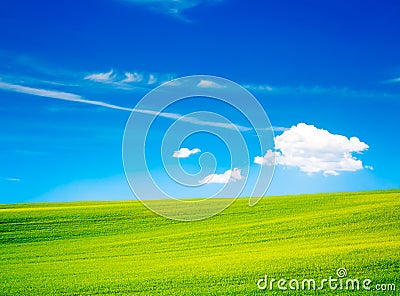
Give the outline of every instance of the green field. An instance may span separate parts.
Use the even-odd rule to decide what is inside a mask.
[[[155,215],[137,201],[119,202],[88,202],[0,205],[0,295],[118,295],[127,294],[150,295],[376,295],[398,295],[400,288],[400,190],[270,197],[263,198],[255,207],[248,207],[248,199],[239,199],[227,210],[209,219],[195,222],[181,222],[169,220]],[[396,284],[397,292],[331,290],[327,287],[319,291],[280,291],[275,285],[273,290],[258,290],[257,281],[266,274],[271,278],[299,279],[312,278],[319,280],[336,276],[336,269],[347,268],[348,278],[371,279],[373,291],[376,284]]]

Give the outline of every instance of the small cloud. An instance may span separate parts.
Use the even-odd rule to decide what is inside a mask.
[[[197,85],[197,87],[204,88],[225,88],[225,86],[219,84],[213,81],[207,80],[201,80]]]
[[[271,86],[267,85],[263,85],[247,84],[249,85],[244,85],[242,86],[246,88],[246,89],[258,91],[263,91],[270,92],[274,90]]]
[[[0,179],[2,179],[8,181],[18,182],[22,180],[18,178],[10,178],[8,177],[4,178],[4,177]]]
[[[182,83],[177,80],[172,80],[167,82],[163,85],[172,87],[176,86],[180,86],[181,84]]]
[[[141,82],[143,79],[143,75],[139,73],[135,72],[134,73],[126,72],[125,73],[125,77],[127,77],[120,82],[122,82],[126,83],[133,82]]]
[[[198,148],[191,149],[191,150],[187,148],[182,148],[174,152],[172,156],[175,158],[186,158],[190,156],[191,155],[201,152],[202,151]]]
[[[124,0],[130,2],[137,5],[141,5],[148,9],[156,12],[165,14],[169,15],[185,20],[185,18],[182,18],[182,13],[187,10],[194,8],[203,4],[207,4],[219,2],[223,0]]]
[[[264,157],[258,156],[254,158],[254,163],[262,165],[267,165],[271,166],[275,164],[286,166],[298,167],[302,171],[310,175],[314,173],[322,172],[326,176],[332,175],[337,176],[340,171],[357,171],[363,169],[362,161],[353,156],[353,153],[361,153],[369,148],[367,144],[361,141],[356,137],[348,138],[342,135],[332,134],[326,130],[317,128],[312,125],[308,125],[300,122],[297,126],[293,126],[275,138],[275,145],[276,151],[268,150]],[[371,168],[367,165],[366,168]]]
[[[85,80],[97,82],[114,88],[130,90],[137,87],[147,87],[161,84],[170,80],[175,76],[168,73],[161,74],[159,73],[155,74],[135,71],[133,72],[125,71],[127,72],[122,72],[113,69],[108,72],[104,73],[95,73],[88,75],[84,77]]]
[[[285,96],[290,95],[292,96],[307,95],[319,96],[324,95],[356,98],[361,99],[367,98],[371,100],[379,100],[379,101],[383,99],[388,100],[398,100],[398,94],[386,92],[379,92],[368,90],[354,89],[346,87],[328,86],[324,86],[316,85],[312,86],[296,85],[298,86],[292,85],[271,86],[267,85],[246,84],[242,84],[242,86],[251,91],[258,91],[264,93],[272,93],[275,95],[281,95]],[[384,81],[382,83],[400,83],[400,77]]]
[[[113,69],[112,68],[109,72],[103,73],[95,73],[88,75],[84,77],[85,80],[89,80],[97,82],[107,83],[108,82],[112,82],[115,77]]]
[[[400,77],[396,78],[395,78],[384,81],[386,83],[400,83]]]
[[[154,76],[156,75],[150,74],[149,77],[147,84],[150,85],[154,84],[157,80],[158,79]]]
[[[241,170],[237,168],[233,168],[233,170],[228,170],[226,171],[222,174],[211,174],[207,176],[203,179],[198,182],[201,184],[214,183],[218,183],[222,184],[232,182],[237,182],[235,181],[240,180],[244,177],[241,174]]]

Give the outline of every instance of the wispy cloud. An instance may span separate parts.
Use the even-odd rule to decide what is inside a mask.
[[[89,80],[97,82],[108,83],[113,82],[113,81],[116,76],[113,69],[112,68],[109,72],[103,73],[95,73],[88,75],[84,77],[85,80]]]
[[[265,128],[258,128],[255,130],[262,131],[267,131],[271,130],[277,132],[285,131],[289,130],[289,128],[280,126],[271,126],[273,127]]]
[[[243,131],[248,131],[252,129],[246,126],[203,120],[190,116],[185,116],[176,113],[162,112],[151,110],[125,107],[100,101],[86,99],[79,95],[71,93],[51,90],[42,89],[13,84],[2,81],[0,81],[0,89],[37,96],[55,99],[75,102],[104,107],[111,109],[120,110],[163,117],[170,119],[174,119],[198,125],[218,127],[227,129]]]
[[[11,91],[15,92],[28,94],[37,96],[48,97],[52,98],[59,99],[74,101],[77,101],[82,98],[78,95],[77,95],[70,93],[58,91],[42,89],[29,87],[0,81],[0,89]]]
[[[154,74],[150,74],[149,77],[147,84],[150,85],[154,85],[152,84],[156,83],[157,79]]]
[[[259,91],[265,91],[270,92],[274,90],[270,85],[266,85],[260,84],[261,85],[251,84],[245,84],[242,86],[250,90]]]
[[[396,78],[390,79],[389,80],[385,80],[384,83],[400,83],[400,77]]]
[[[185,20],[187,20],[182,14],[187,10],[206,4],[211,4],[215,3],[222,2],[222,0],[122,0],[136,5],[140,5],[155,12],[161,13],[169,15]]]
[[[258,84],[242,84],[246,89],[257,92],[278,95],[289,95],[293,96],[300,95],[316,95],[314,96],[322,95],[339,97],[344,98],[361,98],[373,100],[380,100],[384,99],[389,100],[396,100],[400,99],[400,94],[391,93],[382,91],[378,91],[355,89],[350,88],[346,87],[338,87],[334,86],[330,87],[321,86],[317,85],[313,86],[274,86],[266,84],[256,85]]]
[[[72,87],[76,92],[78,88],[86,92],[96,90],[96,94],[99,88],[105,89],[124,90],[130,91],[135,90],[144,91],[171,80],[175,78],[176,75],[172,73],[163,73],[144,71],[137,69],[119,70],[115,68],[105,68],[104,71],[77,71],[60,67],[57,65],[48,65],[44,62],[30,58],[26,60],[19,57],[12,56],[5,58],[0,54],[0,64],[8,65],[7,67],[14,70],[10,71],[4,67],[0,67],[0,81],[2,77],[6,81],[12,81],[23,84],[45,89],[45,88]],[[151,84],[147,84],[150,80]]]
[[[212,121],[208,121],[196,118],[196,117],[189,116],[185,116],[176,113],[160,112],[152,110],[140,109],[135,108],[135,109],[130,110],[137,113],[139,113],[146,114],[163,117],[165,118],[174,119],[193,124],[205,126],[209,126],[222,128],[226,129],[244,131],[248,131],[252,130],[252,128],[241,125],[235,124],[218,122]]]
[[[142,87],[147,88],[155,86],[163,83],[169,81],[175,77],[171,74],[150,73],[136,72],[138,71],[130,72],[121,72],[110,70],[109,72],[101,73],[93,73],[85,76],[83,80],[87,80],[101,84],[104,86],[108,86],[119,89],[123,89],[130,90],[133,88]]]
[[[225,86],[223,85],[221,85],[213,81],[209,80],[201,80],[197,85],[197,87],[202,88],[225,88]]]
[[[143,79],[143,75],[137,72],[132,73],[128,72],[125,72],[125,75],[127,77],[120,82],[126,83],[135,82],[141,82]]]
[[[100,106],[113,109],[129,111],[133,111],[131,108],[123,107],[117,105],[105,103],[106,102],[98,101],[88,100],[79,95],[71,93],[52,90],[42,89],[24,86],[0,81],[0,89],[21,93],[37,96],[50,98],[87,104]]]
[[[8,181],[17,182],[21,181],[21,179],[17,178],[3,177],[0,178],[1,179]]]

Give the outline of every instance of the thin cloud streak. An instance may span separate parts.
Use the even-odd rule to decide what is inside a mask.
[[[100,106],[113,109],[128,111],[132,111],[132,109],[112,104],[110,104],[100,101],[94,101],[85,99],[78,95],[70,93],[58,91],[34,88],[15,84],[8,83],[0,81],[0,89],[21,93],[43,97],[75,102],[83,103],[87,104]]]
[[[234,130],[245,131],[250,131],[251,128],[244,126],[232,124],[208,121],[206,121],[193,117],[180,115],[176,113],[160,112],[152,110],[132,108],[125,107],[94,100],[89,100],[85,99],[81,96],[76,94],[58,91],[34,88],[0,81],[0,89],[6,90],[14,92],[37,96],[61,100],[87,104],[92,105],[99,106],[111,109],[120,110],[145,114],[158,116],[171,119],[179,119],[179,120],[198,125],[218,127]]]
[[[256,128],[256,130],[261,131],[269,131],[271,130],[277,132],[286,131],[290,129],[285,127],[279,126],[273,126],[269,128]]]
[[[146,8],[156,12],[165,14],[173,16],[183,20],[189,21],[181,15],[186,10],[192,9],[203,4],[211,4],[215,3],[222,2],[222,0],[178,0],[180,1],[174,0],[124,0],[125,2],[129,2],[136,5],[140,5],[146,7]]]
[[[396,78],[395,78],[384,81],[384,83],[390,83],[388,84],[395,83],[400,83],[400,77]]]
[[[387,99],[390,100],[396,100],[400,99],[400,95],[392,93],[386,92],[381,92],[364,90],[360,90],[343,87],[330,87],[314,86],[308,87],[300,85],[301,86],[278,86],[262,85],[249,84],[243,85],[247,90],[258,92],[279,95],[333,95],[342,97],[357,98],[363,98],[375,100]],[[400,83],[400,78],[387,81],[385,83]]]
[[[16,178],[2,177],[0,178],[7,181],[9,181],[18,182],[22,180],[18,178]]]

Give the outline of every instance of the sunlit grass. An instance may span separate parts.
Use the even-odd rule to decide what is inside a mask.
[[[169,220],[155,215],[137,201],[121,202],[92,202],[4,205],[0,205],[0,295],[40,295],[71,294],[78,295],[111,294],[217,295],[290,294],[282,291],[258,291],[256,281],[265,274],[275,278],[311,278],[320,279],[335,275],[336,268],[345,267],[350,277],[369,278],[375,283],[395,283],[400,290],[400,218],[400,190],[352,193],[267,197],[254,207],[248,207],[248,199],[238,199],[227,210],[209,219],[195,222],[181,222]],[[345,291],[332,291],[325,289],[318,294],[344,295]],[[348,295],[371,295],[383,293],[359,291]],[[292,295],[308,295],[303,290]]]

